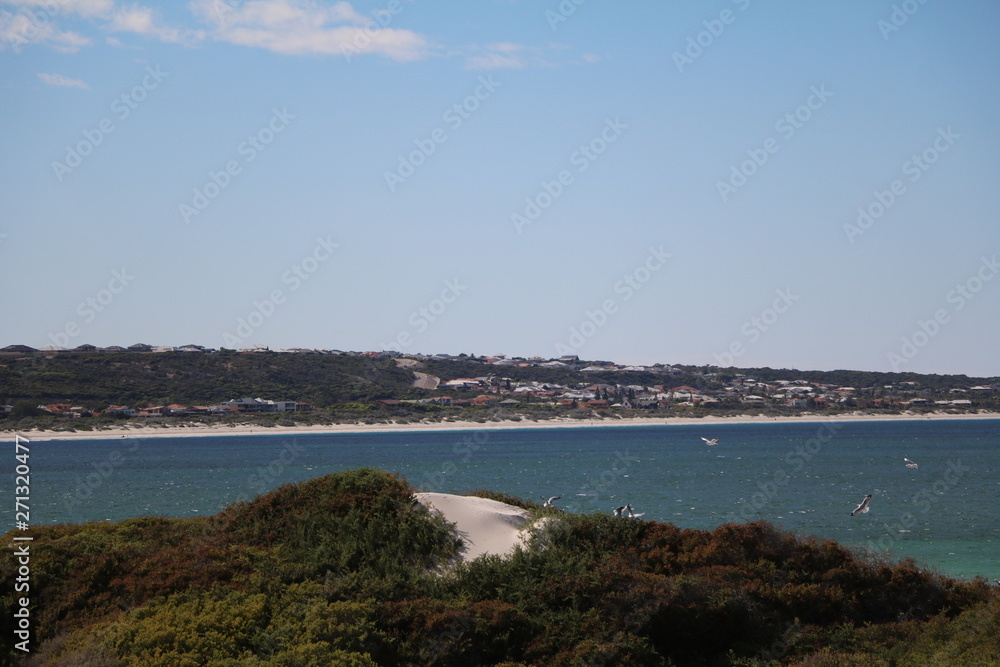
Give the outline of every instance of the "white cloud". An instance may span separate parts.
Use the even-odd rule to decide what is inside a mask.
[[[136,5],[116,9],[108,16],[108,23],[103,27],[110,32],[129,32],[141,35],[153,37],[167,43],[184,43],[200,41],[203,35],[198,31],[183,31],[163,25],[152,8]]]
[[[48,16],[39,9],[34,15],[28,9],[21,9],[17,14],[0,9],[0,51],[9,48],[18,53],[22,47],[32,44],[46,44],[63,53],[76,53],[81,47],[91,44],[90,39],[77,33],[58,30]]]
[[[491,53],[482,55],[472,56],[468,57],[465,65],[466,69],[479,70],[504,69],[525,68],[527,65],[523,58],[513,55],[508,55],[497,53]]]
[[[233,0],[196,0],[190,5],[196,15],[213,26],[211,37],[219,41],[267,50],[288,55],[377,54],[402,62],[421,59],[431,55],[433,49],[425,37],[413,31],[391,27],[397,16],[381,9],[380,20],[358,13],[349,2],[339,2],[328,6],[311,0],[251,0],[238,4]]]
[[[56,26],[63,19],[81,18],[96,24],[107,32],[129,32],[171,43],[193,43],[201,40],[204,35],[200,31],[180,30],[163,24],[155,9],[137,4],[117,5],[114,0],[4,0],[4,4],[19,7],[16,14],[0,10],[0,38],[4,42],[0,49],[8,45],[16,47],[32,43],[45,44],[63,52],[72,53],[91,43],[91,39],[74,32],[63,32]]]
[[[34,11],[42,10],[50,19],[63,14],[72,14],[87,17],[105,16],[114,8],[114,0],[4,0],[4,4],[25,8]]]
[[[466,56],[465,68],[474,70],[515,69],[533,66],[554,66],[554,63],[544,58],[544,51],[538,48],[510,42],[500,42],[486,45],[482,47],[476,46],[469,49],[472,53]]]
[[[45,83],[52,86],[63,87],[72,87],[86,89],[90,87],[85,82],[79,79],[72,79],[59,74],[38,73],[38,77]]]

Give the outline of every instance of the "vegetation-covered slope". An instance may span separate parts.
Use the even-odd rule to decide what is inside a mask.
[[[767,524],[724,525],[711,532],[596,515],[563,515],[529,548],[507,559],[485,557],[441,574],[433,569],[455,552],[457,543],[445,524],[411,501],[413,490],[403,480],[375,470],[361,469],[285,486],[206,519],[143,518],[120,522],[33,528],[31,609],[36,637],[27,664],[100,665],[579,665],[781,665],[975,665],[1000,664],[1000,598],[984,581],[960,582],[919,570],[912,564],[867,564],[833,542],[798,539]],[[14,565],[3,561],[4,624],[11,620]],[[25,659],[8,644],[3,651],[12,661]],[[519,500],[534,512],[555,512]]]

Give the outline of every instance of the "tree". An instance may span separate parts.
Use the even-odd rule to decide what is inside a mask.
[[[16,419],[27,417],[33,417],[38,416],[41,412],[34,402],[27,400],[21,400],[14,404],[11,414],[11,418]]]

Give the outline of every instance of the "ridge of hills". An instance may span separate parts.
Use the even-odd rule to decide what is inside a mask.
[[[276,352],[246,353],[225,351],[196,354],[181,352],[154,353],[62,354],[47,356],[0,358],[0,386],[4,400],[64,397],[67,401],[127,402],[167,400],[190,403],[209,402],[227,396],[257,394],[296,395],[297,400],[323,405],[341,402],[423,395],[412,390],[413,372],[396,364],[393,358],[340,355],[314,355]],[[971,378],[965,375],[936,375],[845,370],[827,371],[804,371],[790,369],[677,366],[650,367],[645,372],[615,370],[584,372],[571,368],[547,368],[536,365],[518,366],[492,366],[472,357],[431,358],[420,359],[421,370],[445,380],[494,374],[512,379],[566,384],[591,383],[687,384],[700,388],[741,373],[765,382],[783,379],[859,387],[914,382],[928,391],[945,391],[977,384],[998,384],[1000,378]]]

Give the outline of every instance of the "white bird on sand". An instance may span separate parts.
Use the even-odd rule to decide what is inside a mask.
[[[543,507],[554,507],[554,501],[558,500],[562,497],[560,496],[552,496],[554,497],[550,497],[544,502]]]
[[[872,495],[869,493],[851,514],[852,517],[860,513],[867,513],[869,510],[869,505]]]
[[[718,438],[711,439],[711,440],[704,437],[701,438],[707,445],[712,446],[717,445]]]
[[[917,464],[909,459],[904,457],[904,461],[906,465],[906,467],[911,468],[918,468],[918,464]]]

